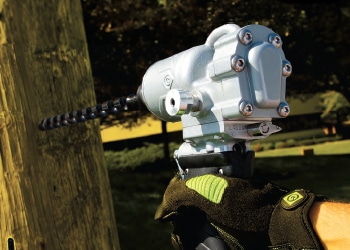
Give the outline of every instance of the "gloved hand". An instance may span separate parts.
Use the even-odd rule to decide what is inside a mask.
[[[268,182],[249,180],[208,174],[183,180],[178,175],[173,178],[166,190],[162,202],[155,214],[155,220],[172,222],[174,226],[172,241],[175,248],[180,249],[283,249],[324,249],[312,227],[308,214],[311,207],[316,199],[323,199],[306,190],[300,190],[288,191]]]

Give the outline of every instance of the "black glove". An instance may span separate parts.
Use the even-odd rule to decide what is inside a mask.
[[[311,207],[316,199],[323,199],[306,190],[295,190],[290,192],[271,183],[227,177],[220,175],[207,174],[186,180],[182,180],[179,176],[175,176],[171,181],[165,192],[162,203],[155,214],[155,219],[161,221],[169,221],[173,223],[174,229],[172,236],[173,245],[179,249],[285,249],[323,249],[321,244],[312,227],[308,214]]]

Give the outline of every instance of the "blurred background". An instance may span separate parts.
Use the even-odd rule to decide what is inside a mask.
[[[350,77],[349,73],[350,63],[350,2],[345,0],[336,0],[329,3],[318,1],[261,0],[236,0],[230,1],[208,0],[82,0],[86,33],[97,98],[98,103],[136,92],[148,67],[155,62],[192,47],[203,44],[211,31],[217,27],[227,23],[234,23],[242,27],[252,23],[264,25],[272,29],[281,36],[286,57],[293,64],[293,74],[287,80],[287,100],[291,107],[291,113],[287,118],[274,122],[282,127],[283,131],[266,139],[254,142],[251,147],[256,151],[255,168],[255,175],[272,181],[289,188],[308,188],[319,194],[324,194],[332,199],[350,201],[350,170],[349,166],[350,150],[350,103]],[[154,221],[153,216],[169,181],[176,171],[172,155],[182,142],[181,124],[168,124],[155,119],[147,111],[122,113],[116,117],[110,116],[101,121],[101,132],[109,174],[120,241],[122,249],[171,249],[169,235],[172,227]]]

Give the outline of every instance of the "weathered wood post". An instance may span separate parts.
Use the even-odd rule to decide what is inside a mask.
[[[0,0],[0,249],[7,249],[120,249],[112,202],[107,170],[105,164],[99,130],[98,121],[91,121],[73,126],[43,132],[38,130],[37,125],[42,118],[95,104],[95,95],[82,17],[81,0]]]

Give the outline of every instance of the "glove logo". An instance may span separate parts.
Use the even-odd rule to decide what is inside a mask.
[[[285,201],[291,205],[295,202],[298,201],[298,200],[303,198],[304,197],[297,192],[295,192],[291,194],[285,197],[284,196]]]
[[[286,195],[282,198],[281,203],[282,207],[286,209],[292,209],[298,206],[306,200],[307,196],[307,195],[304,190],[297,190],[292,192],[291,192]]]

